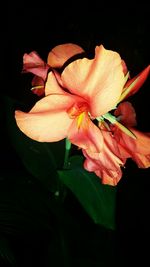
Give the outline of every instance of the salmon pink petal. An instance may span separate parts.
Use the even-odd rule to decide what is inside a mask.
[[[129,130],[131,130],[137,138],[135,139],[132,138],[127,135],[114,126],[113,129],[114,136],[119,146],[123,147],[134,161],[135,161],[140,168],[146,168],[150,167],[150,133],[143,133],[133,128],[129,128]]]
[[[103,149],[104,150],[98,153],[94,152],[90,152],[89,150],[86,150],[86,152],[89,156],[90,158],[94,160],[96,164],[100,167],[101,166],[104,170],[105,168],[107,173],[108,172],[109,174],[109,170],[112,170],[119,167],[119,169],[122,164],[123,166],[123,162],[117,157],[118,156],[114,154],[107,146],[108,145],[104,145]]]
[[[16,123],[22,132],[32,139],[42,142],[53,142],[58,141],[66,137],[71,124],[72,124],[72,120],[66,111],[69,108],[73,105],[75,101],[73,97],[66,95],[49,95],[39,100],[35,105],[30,111],[29,113],[18,111],[15,112]]]
[[[118,170],[112,171],[110,169],[109,174],[107,173],[105,169],[100,170],[99,168],[96,172],[95,170],[95,173],[96,175],[102,179],[102,184],[113,186],[116,186],[120,180],[122,176],[122,170],[119,168],[116,169]]]
[[[26,52],[23,57],[23,72],[30,72],[40,77],[45,81],[47,76],[47,73],[50,67],[42,60],[36,51],[34,51],[28,54]]]
[[[122,175],[122,172],[120,168],[120,164],[121,162],[108,148],[104,147],[104,149],[102,152],[98,153],[89,153],[89,151],[85,150],[83,150],[83,153],[86,158],[85,162],[84,163],[84,168],[89,171],[91,172],[95,172],[96,175],[102,179],[102,184],[116,185],[119,181]]]
[[[115,116],[120,118],[120,122],[124,124],[125,126],[130,127],[136,126],[137,122],[136,121],[136,114],[134,108],[130,102],[122,102],[124,103],[120,103],[114,113]]]
[[[113,186],[116,186],[120,180],[122,176],[122,171],[119,167],[118,169],[114,171],[110,171],[110,174],[108,174],[105,170],[99,171],[100,170],[96,171],[95,170],[95,174],[100,177],[102,177],[102,184]]]
[[[64,87],[68,89],[72,93],[81,96],[87,100],[90,106],[90,112],[93,117],[97,117],[106,113],[110,110],[114,108],[121,94],[124,82],[124,75],[122,66],[122,62],[119,54],[110,50],[106,50],[102,45],[96,47],[95,52],[95,59],[89,59],[85,58],[76,60],[69,64],[63,71],[61,76]]]
[[[87,171],[92,172],[94,172],[101,180],[102,184],[108,184],[106,185],[116,186],[120,180],[122,176],[122,171],[119,166],[114,170],[109,170],[109,173],[105,167],[104,169],[101,165],[95,164],[95,163],[92,159],[88,158],[86,158],[86,160],[84,162],[84,167]]]
[[[102,130],[101,132],[103,136],[103,147],[101,151],[97,152],[96,153],[88,150],[83,149],[83,153],[86,158],[85,162],[84,163],[84,168],[89,171],[92,172],[94,171],[96,175],[100,177],[102,179],[102,183],[112,185],[116,185],[119,181],[122,175],[122,171],[120,167],[124,165],[126,161],[126,158],[127,154],[120,153],[120,148],[119,150],[118,145],[111,132],[109,132],[106,130]]]
[[[68,130],[72,121],[71,120],[67,115],[65,111],[62,111],[58,113],[50,112],[43,114],[45,113],[35,114],[29,113],[25,113],[20,111],[16,111],[15,115],[17,124],[21,131],[26,135],[32,139],[41,142],[53,142],[58,141],[64,139],[67,135]]]
[[[127,153],[123,153],[123,151],[120,151],[119,146],[118,148],[118,144],[115,139],[112,133],[112,132],[107,131],[103,130],[102,132],[104,140],[105,145],[105,149],[107,152],[107,149],[112,152],[114,159],[116,155],[116,159],[115,160],[120,166],[125,164],[127,156]]]
[[[84,52],[84,50],[79,46],[75,44],[69,43],[65,43],[67,44],[62,44],[55,47],[50,51],[48,55],[47,62],[50,66],[54,68],[58,68],[62,67],[65,62],[70,58],[76,55]]]
[[[54,94],[65,94],[65,92],[61,87],[58,82],[59,78],[59,74],[58,72],[56,77],[56,72],[51,71],[48,75],[46,84],[45,85],[45,95]]]
[[[139,168],[149,168],[150,166],[150,153],[146,155],[140,154],[141,153],[137,153],[133,156],[135,157],[132,157],[134,161],[135,161]]]
[[[136,93],[141,87],[147,78],[149,74],[150,70],[150,65],[148,66],[139,74],[133,78],[128,80],[124,87],[123,92],[119,100],[119,102],[120,102],[130,96]]]
[[[87,149],[90,151],[94,152],[101,151],[101,150],[103,146],[103,138],[100,129],[91,121],[86,112],[84,112],[82,113],[74,119],[69,129],[68,134],[68,138],[71,142],[72,143],[76,145],[80,148]]]

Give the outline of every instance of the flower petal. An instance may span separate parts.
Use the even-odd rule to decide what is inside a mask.
[[[124,124],[124,125],[128,127],[132,127],[137,125],[136,116],[136,114],[134,108],[130,102],[122,102],[124,103],[120,103],[114,113],[115,116],[120,118],[120,120],[119,121]]]
[[[150,167],[150,133],[143,133],[133,128],[129,128],[129,130],[131,130],[137,138],[135,140],[124,133],[114,125],[112,128],[114,135],[114,137],[118,143],[118,147],[119,145],[121,150],[121,146],[122,148],[127,151],[127,152],[133,160],[137,163],[138,167],[142,168],[146,168]]]
[[[124,60],[121,61],[121,62],[123,70],[124,75],[126,76],[128,72],[128,69],[126,64]]]
[[[71,124],[73,120],[71,119],[66,111],[69,108],[75,103],[76,99],[68,95],[49,95],[36,103],[34,107],[27,113],[20,111],[16,111],[15,114],[16,122],[21,131],[29,137],[37,141],[44,142],[53,142],[58,141],[66,137]]]
[[[51,71],[48,75],[46,84],[45,85],[45,94],[46,96],[50,94],[65,94],[65,92],[61,87],[58,82],[59,79],[57,78],[60,76],[58,72],[56,77],[56,72]]]
[[[94,152],[101,151],[101,150],[103,146],[103,138],[100,129],[91,121],[86,112],[84,112],[77,116],[72,123],[68,132],[68,138],[71,142],[72,143],[76,145],[80,148],[87,149],[90,151]]]
[[[34,51],[28,54],[26,52],[23,57],[23,72],[30,72],[40,77],[45,81],[47,76],[48,69],[50,68],[40,57],[36,51]]]
[[[75,55],[79,54],[85,51],[79,46],[75,44],[69,43],[65,43],[67,44],[62,44],[55,47],[50,51],[48,55],[47,62],[51,67],[56,68],[62,67],[63,65],[67,60]]]
[[[95,58],[91,60],[86,58],[76,60],[69,64],[64,70],[61,75],[63,84],[69,91],[73,93],[81,96],[85,98],[89,103],[91,108],[90,112],[93,117],[97,117],[108,112],[110,110],[115,106],[121,94],[124,82],[124,76],[121,59],[118,53],[111,51],[112,50],[107,50],[101,45],[96,47],[95,52]]]
[[[102,131],[104,142],[103,149],[98,153],[94,153],[87,150],[83,150],[83,153],[86,158],[84,165],[85,169],[89,171],[94,171],[96,175],[100,177],[102,179],[102,183],[112,185],[116,185],[119,181],[122,175],[122,170],[121,172],[120,166],[123,166],[126,160],[127,159],[122,159],[118,157],[119,153],[118,147],[117,144],[113,138],[111,132],[106,131]]]
[[[148,66],[139,74],[133,78],[128,80],[127,83],[126,83],[118,103],[130,96],[136,93],[141,87],[147,78],[149,74],[150,70],[150,65]]]
[[[101,180],[102,184],[108,184],[106,185],[116,186],[120,180],[122,176],[122,172],[120,168],[116,168],[118,169],[114,170],[115,171],[109,170],[109,175],[106,169],[105,169],[100,166],[95,164],[95,163],[92,159],[87,157],[85,161],[84,162],[84,167],[87,171],[92,172],[94,172]]]

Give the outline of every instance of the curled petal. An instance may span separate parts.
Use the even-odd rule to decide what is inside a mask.
[[[76,145],[80,148],[87,149],[90,151],[94,152],[101,151],[101,150],[103,146],[103,138],[100,129],[91,121],[86,112],[84,112],[82,113],[74,119],[68,132],[68,138],[71,142],[72,143]]]
[[[115,139],[113,143],[113,139],[110,132],[105,131],[107,132],[103,132],[103,136],[104,140],[103,149],[98,153],[94,153],[88,150],[83,150],[83,153],[86,158],[85,162],[84,163],[84,168],[89,171],[92,172],[94,171],[96,175],[100,177],[102,180],[102,184],[116,185],[119,181],[122,175],[122,172],[120,166],[123,166],[125,162],[125,159],[121,159],[118,157],[119,153],[119,152]]]
[[[51,67],[55,68],[59,68],[63,66],[63,65],[67,60],[75,55],[79,54],[84,52],[84,50],[79,46],[75,44],[69,43],[65,43],[67,44],[62,44],[55,47],[50,51],[48,55],[47,62]]]
[[[120,180],[122,176],[122,172],[120,168],[118,168],[115,170],[109,170],[109,174],[108,171],[104,168],[103,168],[97,164],[90,158],[86,158],[86,159],[84,163],[84,167],[87,171],[92,172],[94,172],[101,180],[102,184],[108,184],[106,185],[116,186]]]
[[[101,151],[94,153],[91,151],[83,149],[83,153],[86,158],[85,162],[84,163],[84,168],[90,172],[94,171],[96,175],[100,177],[102,179],[102,183],[112,185],[116,185],[119,181],[122,175],[122,170],[121,172],[120,166],[122,166],[125,164],[126,158],[123,156],[127,156],[122,154],[121,154],[119,149],[117,143],[110,132],[106,131],[101,131],[103,136],[103,147]]]
[[[101,45],[96,47],[95,52],[95,59],[89,59],[85,58],[76,60],[69,64],[64,70],[61,75],[63,84],[71,93],[81,96],[87,100],[90,106],[90,112],[93,117],[97,117],[106,113],[110,110],[114,108],[121,94],[124,82],[124,76],[121,59],[118,53],[108,50],[107,50]]]
[[[67,115],[69,114],[65,111],[69,108],[75,103],[75,99],[68,95],[48,95],[36,103],[34,107],[31,109],[29,113],[18,111],[15,112],[16,123],[22,132],[32,139],[42,142],[54,142],[63,139],[67,136],[69,128],[72,123],[72,119]]]
[[[120,120],[119,121],[124,124],[124,125],[128,127],[132,127],[137,125],[136,118],[136,114],[134,108],[130,102],[122,102],[124,103],[120,103],[114,113],[115,116],[120,118]]]
[[[47,76],[47,73],[50,67],[42,60],[36,51],[34,51],[28,54],[26,52],[23,57],[23,72],[30,72],[40,77],[45,81]]]

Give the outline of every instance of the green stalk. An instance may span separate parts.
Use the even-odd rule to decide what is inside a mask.
[[[63,167],[64,169],[68,169],[68,163],[69,155],[71,147],[71,143],[66,137],[65,144],[65,152],[64,163]]]

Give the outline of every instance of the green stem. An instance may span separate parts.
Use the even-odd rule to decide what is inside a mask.
[[[68,164],[69,154],[71,147],[71,143],[66,137],[65,144],[65,155],[63,168],[66,169],[68,168]]]

